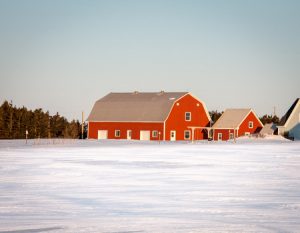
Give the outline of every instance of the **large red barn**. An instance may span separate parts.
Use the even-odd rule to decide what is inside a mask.
[[[233,139],[237,137],[250,135],[258,132],[262,129],[263,125],[253,110],[249,108],[250,109],[226,109],[219,119],[215,123],[212,128],[213,132],[213,140],[228,140]]]
[[[156,140],[168,140],[172,141],[179,140],[192,140],[192,132],[190,127],[208,127],[211,120],[205,105],[203,102],[187,92],[162,92],[156,93],[143,93],[139,92],[125,93],[111,93],[96,101],[88,118],[88,139],[113,139]],[[206,131],[201,129],[196,129],[193,135],[195,140],[207,139],[207,135]]]

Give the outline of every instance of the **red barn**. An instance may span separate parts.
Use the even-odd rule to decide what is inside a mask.
[[[258,132],[262,129],[263,125],[252,109],[227,109],[212,127],[213,133],[213,140],[228,140],[233,139],[240,136],[250,135]]]
[[[156,140],[191,140],[192,136],[191,127],[202,127],[209,126],[211,120],[205,105],[202,101],[193,96],[187,92],[169,92],[147,93],[134,92],[132,93],[111,93],[96,101],[92,110],[88,118],[88,139],[113,139]],[[207,138],[206,130],[198,129],[193,133],[195,141]]]

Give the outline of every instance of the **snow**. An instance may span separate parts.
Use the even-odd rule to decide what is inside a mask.
[[[285,141],[279,138],[259,139],[243,139],[236,142],[198,142],[194,143],[178,142],[154,142],[122,141],[52,140],[28,141],[27,145],[24,140],[0,141],[0,232],[28,233],[33,232],[127,232],[131,233],[144,232],[300,232],[300,142]]]

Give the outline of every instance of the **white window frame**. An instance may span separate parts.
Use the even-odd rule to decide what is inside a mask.
[[[234,139],[234,133],[229,133],[229,138],[230,140]]]
[[[158,136],[158,131],[157,130],[153,130],[152,132],[152,136],[153,138],[157,138]]]
[[[191,112],[185,112],[185,121],[191,121],[191,117],[192,118]],[[187,114],[189,114],[189,119],[187,119]]]
[[[245,132],[245,136],[250,136],[250,132]]]
[[[218,133],[217,137],[218,136],[217,140],[218,138],[218,141],[223,140],[223,133]]]
[[[115,130],[115,137],[120,137],[121,135],[121,130]],[[118,132],[119,135],[117,135]]]
[[[184,130],[184,140],[190,140],[191,138],[191,131],[189,130]],[[186,134],[188,132],[189,136],[190,137],[186,138]]]
[[[249,121],[248,123],[248,127],[252,129],[254,126],[254,125],[253,121]]]
[[[128,130],[127,129],[126,134],[127,139],[130,138],[131,140],[132,136],[132,130]]]

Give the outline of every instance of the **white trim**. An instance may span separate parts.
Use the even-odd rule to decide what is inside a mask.
[[[215,125],[219,120],[221,120],[222,117],[224,117],[224,114],[227,109],[226,108],[216,122],[215,121],[212,127],[212,128],[217,129],[232,129],[227,127],[223,128],[216,128]]]
[[[202,104],[202,105],[209,120],[211,123],[211,118],[208,111],[206,106],[205,103],[190,93],[188,93],[188,94]]]
[[[170,137],[170,141],[176,141],[177,139],[176,134],[176,130],[170,130]],[[174,132],[174,136],[175,138],[176,139],[172,140],[173,137],[171,135],[172,135],[172,132]]]
[[[165,141],[165,140],[166,126],[164,121],[163,125],[164,123],[163,132],[163,141]]]
[[[254,124],[253,121],[249,121],[248,123],[248,127],[249,129],[253,129]],[[251,122],[251,127],[250,125]]]
[[[191,112],[185,112],[185,121],[190,122],[192,120],[192,116]],[[189,120],[187,120],[187,114],[189,114]]]
[[[253,113],[256,119],[257,119],[261,126],[262,128],[264,126],[253,110],[252,107],[249,112],[245,117],[240,123],[238,126],[239,128],[240,126],[249,115],[251,112]]]
[[[214,127],[210,127],[213,129],[215,129],[220,130],[218,129],[222,130],[229,129],[234,129],[232,130],[236,129],[239,129],[239,126],[238,128],[230,127],[216,127],[218,128]]]
[[[151,135],[152,133],[151,137],[152,135],[152,138],[158,138],[159,133],[158,130],[152,130]],[[154,133],[156,133],[156,136],[154,136]]]
[[[165,123],[167,121],[174,107],[177,102],[188,94],[190,93],[187,93],[183,95],[173,102],[172,106],[171,107],[167,116],[164,121]]]
[[[115,135],[114,133],[115,137],[119,137],[118,138],[121,136],[121,130],[117,129],[115,129]],[[118,130],[119,132],[119,136],[117,136],[116,132],[117,133]]]
[[[193,95],[189,92],[188,92],[182,96],[173,102],[173,103],[172,107],[171,107],[169,112],[165,120],[164,119],[164,124],[167,121],[176,103],[183,98],[188,95],[189,95],[193,98],[195,99],[202,104],[203,107],[208,118],[209,122],[211,122],[211,118],[206,107],[205,103]]]
[[[300,106],[298,106],[300,103],[300,101],[298,101],[295,107],[291,113],[289,117],[283,126],[286,127],[286,124],[287,126],[289,122],[291,118],[291,117],[294,113],[295,110],[296,112],[296,109]]]
[[[217,141],[222,141],[223,139],[223,133],[218,133],[217,136]],[[221,135],[221,138],[219,138],[219,135]]]
[[[89,126],[89,121],[88,124],[88,128],[87,139],[90,139],[90,135]]]
[[[252,111],[252,113],[253,113],[255,117],[258,121],[262,128],[264,126],[253,110],[254,109],[250,108],[248,113],[246,115],[237,126],[238,127],[233,128],[235,127],[229,128],[231,127],[215,127],[216,122],[217,122],[223,117],[225,112],[228,109],[225,109],[225,110],[218,120],[216,121],[212,127],[212,128],[217,129],[239,129],[241,124],[242,124]]]
[[[191,130],[184,130],[184,140],[191,140]],[[189,134],[189,138],[186,138],[185,135],[187,131]]]
[[[127,129],[126,134],[126,136],[127,140],[131,140],[132,138],[132,130],[131,129]],[[128,134],[130,131],[130,138],[128,137],[129,135]]]

